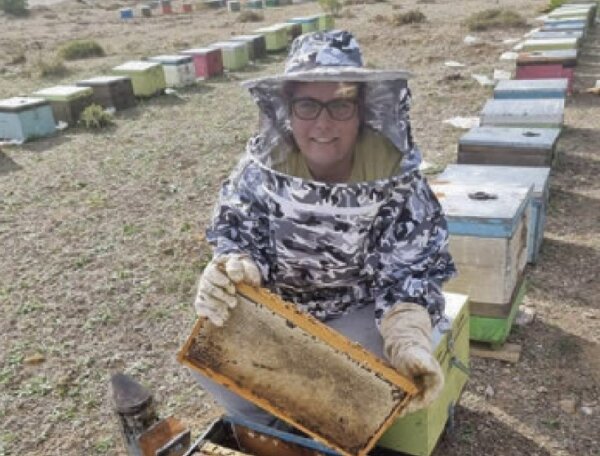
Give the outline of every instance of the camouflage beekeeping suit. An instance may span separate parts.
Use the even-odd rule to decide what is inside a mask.
[[[421,159],[419,150],[413,142],[408,114],[410,99],[406,72],[362,69],[360,50],[354,38],[347,32],[336,31],[304,35],[294,41],[284,75],[245,82],[261,111],[261,131],[249,140],[244,157],[223,186],[212,223],[206,233],[217,254],[245,252],[259,265],[264,286],[321,320],[337,317],[355,307],[374,303],[377,324],[388,309],[398,302],[413,302],[425,306],[434,324],[442,317],[444,302],[441,289],[442,282],[452,275],[455,269],[447,250],[448,232],[440,205],[418,170]],[[282,86],[287,81],[350,81],[362,83],[364,90],[363,129],[371,129],[388,138],[402,156],[401,171],[396,175],[373,181],[344,184],[334,184],[307,180],[278,172],[274,168],[295,150],[290,131],[289,111]]]

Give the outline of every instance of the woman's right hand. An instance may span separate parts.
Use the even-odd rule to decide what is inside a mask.
[[[235,284],[244,282],[254,286],[260,286],[261,282],[260,272],[255,262],[246,255],[233,253],[214,257],[205,268],[200,279],[194,305],[197,314],[210,320],[216,326],[222,326],[229,317],[229,310],[237,306],[237,300]]]

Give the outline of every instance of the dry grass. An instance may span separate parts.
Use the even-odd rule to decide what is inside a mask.
[[[475,13],[465,20],[465,24],[470,31],[481,31],[494,28],[495,29],[512,28],[525,27],[527,24],[525,19],[520,14],[515,11],[506,9],[494,8]]]
[[[399,26],[410,24],[422,23],[426,21],[426,15],[419,10],[411,10],[405,13],[397,13],[393,15],[390,21],[392,25]]]
[[[264,21],[264,14],[262,13],[257,12],[249,10],[245,10],[240,13],[237,18],[237,21],[242,23],[255,22],[259,22]]]
[[[48,59],[41,58],[35,62],[34,66],[36,71],[40,77],[45,78],[53,78],[66,76],[69,72],[69,69],[65,65],[62,59],[58,57],[52,57]]]
[[[59,55],[66,60],[75,60],[96,57],[101,57],[105,55],[104,49],[94,40],[75,40],[66,43],[61,46],[59,50]]]

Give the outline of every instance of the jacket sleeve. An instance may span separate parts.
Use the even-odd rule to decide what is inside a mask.
[[[247,162],[241,164],[223,184],[220,192],[219,199],[215,207],[212,221],[206,231],[206,238],[213,247],[214,255],[233,253],[244,253],[249,255],[255,262],[259,268],[264,282],[269,279],[271,270],[271,249],[269,239],[269,224],[268,211],[260,182],[260,172],[252,162]]]
[[[410,302],[422,305],[428,310],[433,325],[437,324],[443,316],[444,306],[444,298],[442,294],[442,283],[455,274],[456,270],[448,249],[448,232],[447,225],[441,206],[429,186],[420,176],[411,185],[411,191],[404,193],[405,197],[398,193],[396,201],[390,201],[380,219],[381,225],[375,248],[378,267],[373,268],[374,280],[374,293],[376,322],[379,327],[381,319],[394,304],[401,302]]]

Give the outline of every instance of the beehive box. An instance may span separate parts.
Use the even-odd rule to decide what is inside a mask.
[[[279,0],[265,0],[265,6],[268,7],[275,7],[279,6]]]
[[[247,0],[246,3],[246,8],[251,9],[263,9],[263,0]]]
[[[588,24],[587,18],[584,16],[579,17],[569,18],[560,18],[558,19],[548,18],[544,20],[544,26],[563,25],[569,25],[581,27],[586,28]]]
[[[442,333],[436,328],[433,333],[434,347],[434,353],[444,373],[445,385],[438,398],[428,407],[400,418],[390,427],[378,442],[378,447],[387,448],[405,454],[420,456],[429,456],[433,451],[448,421],[468,379],[468,374],[465,370],[469,365],[469,313],[467,296],[445,292],[446,304],[445,312],[451,324],[451,328],[448,332]]]
[[[264,35],[258,34],[252,35],[236,35],[231,37],[229,41],[238,41],[246,43],[248,47],[249,55],[250,60],[256,60],[265,58],[267,54],[266,49],[266,41]]]
[[[277,24],[270,26],[257,29],[252,33],[264,35],[266,43],[266,48],[268,52],[277,52],[285,50],[287,47],[288,40],[287,37],[288,31],[286,26],[282,24]]]
[[[522,44],[522,50],[526,52],[530,51],[561,50],[577,49],[579,45],[579,38],[569,37],[567,38],[559,38],[537,39],[531,39],[525,40]]]
[[[502,80],[498,82],[494,89],[494,99],[525,99],[554,98],[563,99],[567,96],[568,83],[568,79],[564,78],[558,78],[556,79],[543,79],[521,80]]]
[[[239,302],[222,328],[214,327],[207,319],[199,319],[178,357],[180,362],[210,378],[323,443],[346,455],[361,456],[366,455],[384,431],[405,406],[410,394],[417,391],[412,383],[365,349],[270,293],[241,284],[238,288]],[[314,375],[326,371],[328,375]]]
[[[535,51],[518,53],[516,64],[517,65],[515,79],[541,79],[564,78],[569,80],[568,92],[572,93],[574,77],[574,69],[577,59],[577,50],[555,50],[551,51]]]
[[[151,97],[162,93],[166,87],[165,75],[161,64],[156,62],[138,61],[129,61],[112,69],[112,71],[115,75],[128,76],[131,80],[135,97]]]
[[[1,100],[0,101],[0,140],[11,140],[22,142],[51,135],[56,131],[56,124],[50,104],[48,101],[42,98],[22,97],[15,97]]]
[[[520,127],[537,128],[562,128],[564,117],[564,99],[532,99],[528,100],[508,99],[504,100],[490,99],[485,104],[481,114],[481,126],[488,126]]]
[[[56,121],[62,121],[71,126],[76,124],[82,111],[93,102],[93,90],[89,87],[82,87],[66,85],[59,85],[34,92],[32,96],[46,99],[51,105],[54,117]]]
[[[302,28],[302,34],[318,31],[318,17],[312,16],[307,16],[305,17],[294,17],[287,20],[287,22],[301,24]]]
[[[566,38],[576,38],[580,40],[583,38],[583,31],[557,31],[549,32],[537,31],[530,35],[528,38],[533,40],[538,39],[543,39]]]
[[[130,78],[125,76],[101,76],[83,80],[77,81],[76,86],[91,87],[93,92],[93,102],[100,105],[105,108],[113,108],[116,110],[122,110],[134,106],[136,102],[133,90],[133,86]]]
[[[242,42],[225,41],[209,44],[209,47],[219,49],[221,50],[224,68],[229,71],[234,71],[242,69],[248,65],[249,61],[248,47],[246,43]]]
[[[558,8],[552,11],[548,14],[548,18],[553,19],[582,19],[586,21],[589,25],[592,25],[591,19],[593,18],[592,13],[592,7],[585,7],[581,8]]]
[[[190,55],[193,59],[196,76],[203,79],[209,79],[223,74],[223,58],[221,49],[217,48],[194,48],[181,51],[180,53],[184,55]]]
[[[317,14],[304,17],[309,20],[316,20],[317,24],[317,30],[322,31],[330,30],[334,28],[334,24],[333,15],[326,13]]]
[[[586,35],[586,25],[584,21],[572,22],[562,22],[564,21],[556,22],[557,21],[551,22],[545,21],[543,25],[541,26],[540,31],[582,31]]]
[[[533,185],[531,205],[531,215],[529,219],[527,247],[528,245],[528,262],[533,264],[537,261],[542,243],[549,197],[549,184],[550,168],[542,167],[498,166],[474,165],[458,165],[448,165],[444,171],[437,178],[435,182],[455,184],[477,185],[492,183],[499,185],[528,187]]]
[[[158,63],[162,65],[163,70],[165,77],[165,83],[167,87],[183,87],[191,85],[196,81],[195,67],[192,56],[186,55],[161,55],[148,58],[148,61]]]
[[[470,320],[470,339],[474,341],[485,342],[497,346],[501,346],[506,340],[509,334],[517,314],[519,307],[523,300],[527,289],[527,283],[526,279],[522,279],[517,285],[514,294],[509,303],[501,308],[496,307],[488,311],[489,307],[473,305],[473,312],[478,314],[472,314]],[[485,313],[493,313],[493,316],[486,316]]]
[[[560,133],[560,129],[550,128],[517,128],[495,127],[474,127],[459,139],[457,163],[462,164],[496,165],[507,166],[529,166],[550,167],[556,160],[556,146]]]
[[[227,7],[228,11],[233,12],[237,12],[241,10],[241,4],[239,0],[229,0],[227,3]]]
[[[445,285],[444,290],[469,295],[471,314],[488,317],[497,315],[510,303],[527,261],[527,230],[532,188],[500,185],[491,182],[484,185],[433,184],[432,187],[442,206],[448,222],[449,232],[449,249],[460,273]]]

